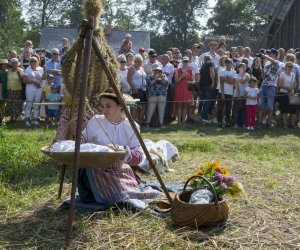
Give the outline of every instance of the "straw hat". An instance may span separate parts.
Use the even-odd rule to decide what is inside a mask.
[[[6,59],[0,59],[0,64],[8,64],[8,60]]]

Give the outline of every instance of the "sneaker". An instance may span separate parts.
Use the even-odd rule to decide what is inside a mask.
[[[273,128],[272,124],[266,124],[266,128],[268,129],[272,129]]]
[[[250,127],[248,125],[247,130],[250,130]]]
[[[254,127],[252,126],[251,125],[250,130],[254,130]]]
[[[202,123],[205,124],[209,124],[210,123],[209,120],[203,119],[202,118]]]
[[[232,127],[234,128],[238,128],[240,127],[236,124]]]
[[[31,124],[29,120],[26,120],[26,123],[25,123],[28,128],[29,126],[30,128]]]
[[[39,122],[36,118],[34,121],[34,125],[38,126],[39,124]]]
[[[267,123],[267,119],[268,118],[264,117],[262,119],[262,124],[266,125],[265,124]]]
[[[272,123],[275,127],[277,125],[277,121],[273,119],[272,118]]]
[[[261,130],[262,128],[261,124],[257,124],[259,125],[256,125],[256,129]]]
[[[214,117],[212,120],[213,125],[214,124],[218,124],[218,120],[217,117]]]

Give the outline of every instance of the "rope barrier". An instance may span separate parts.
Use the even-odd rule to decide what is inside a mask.
[[[203,102],[220,101],[218,100],[222,101],[245,100],[249,98],[245,97],[232,97],[234,98],[224,99],[218,98],[208,99],[202,100],[204,99],[199,98],[198,102]],[[63,102],[42,102],[40,103],[34,102],[33,105],[41,105],[39,106],[46,105],[60,105],[62,106],[66,104]],[[18,102],[23,101],[21,102],[26,102],[26,100],[5,99],[4,99],[0,99],[0,101],[7,102]],[[191,99],[193,100],[179,101],[166,101],[166,103],[174,103],[193,102],[197,100],[198,99]],[[138,100],[140,99],[135,99],[135,102],[137,102],[137,104],[141,104],[158,103],[163,103],[161,102],[142,102]],[[289,96],[289,93],[284,93],[280,94],[275,94],[274,97],[285,96]],[[300,99],[300,92],[297,92],[293,94],[297,95],[298,94]],[[258,99],[262,97],[265,98],[269,97],[267,96],[258,96]],[[136,105],[133,103],[128,103],[128,106],[132,105]]]

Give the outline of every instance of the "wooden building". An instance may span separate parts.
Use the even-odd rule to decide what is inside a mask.
[[[269,16],[269,21],[267,25],[265,34],[261,41],[261,47],[268,48],[274,47],[275,48],[284,48],[286,51],[290,48],[300,48],[300,0],[260,0],[257,4],[257,9],[261,11]]]

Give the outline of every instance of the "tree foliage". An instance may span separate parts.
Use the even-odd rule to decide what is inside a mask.
[[[244,31],[249,31],[258,33],[264,26],[265,22],[264,19],[256,8],[255,9],[257,0],[218,0],[218,1],[214,8],[212,17],[208,20],[207,24],[207,28],[211,30],[213,34],[220,35],[224,34],[229,35],[237,35]]]
[[[204,11],[207,6],[207,0],[192,0],[188,1],[176,0],[146,0],[146,9],[143,11],[142,16],[143,20],[158,33],[164,33],[163,37],[169,40],[170,38],[174,47],[174,44],[182,48],[190,47],[193,42],[198,39],[196,31],[200,29],[201,25],[197,19],[198,18],[204,15]]]
[[[31,27],[36,27],[40,29],[47,26],[56,26],[60,24],[61,22],[61,17],[63,13],[68,7],[67,2],[69,1],[55,0],[30,0],[28,9],[27,14],[29,17],[29,22]]]
[[[64,4],[65,7],[60,18],[60,25],[69,27],[76,28],[80,25],[83,18],[82,5],[83,0],[64,0],[65,3]]]
[[[137,0],[104,0],[104,4],[105,12],[102,18],[104,25],[108,25],[112,26],[115,30],[134,30],[141,27],[140,26],[141,24],[139,20],[140,15],[142,6],[141,1]],[[137,8],[138,4],[140,6]]]
[[[23,36],[26,23],[21,17],[21,13],[20,2],[13,0],[1,0],[0,3],[0,54],[7,55],[8,51],[12,49],[16,49],[22,45],[23,41]]]

